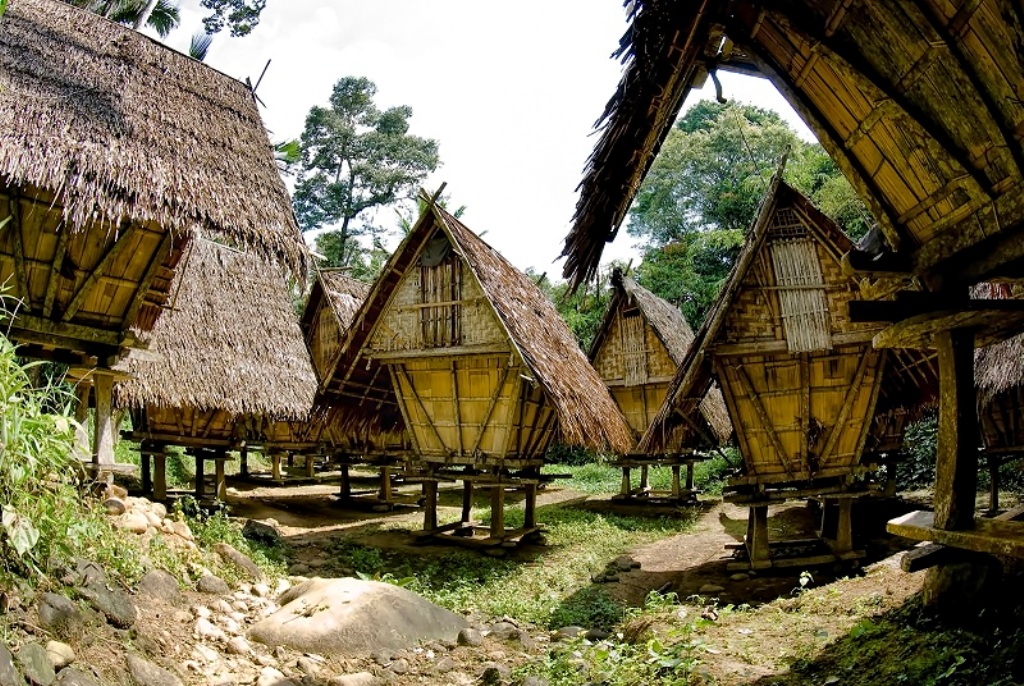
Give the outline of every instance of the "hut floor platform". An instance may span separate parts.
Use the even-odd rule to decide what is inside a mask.
[[[611,498],[616,504],[646,506],[681,506],[695,503],[699,492],[694,486],[694,464],[708,457],[689,453],[688,455],[664,456],[626,455],[609,464],[622,470],[620,492]],[[671,489],[651,489],[649,479],[649,469],[653,467],[669,467],[672,471]],[[631,472],[638,469],[640,474],[638,487],[633,488]],[[685,477],[682,471],[685,467]]]
[[[975,518],[971,527],[965,529],[949,530],[937,528],[934,522],[934,513],[929,511],[915,511],[889,521],[887,527],[889,533],[920,541],[931,541],[940,545],[967,551],[1024,559],[1024,521],[1018,521],[1019,517],[1024,516],[1024,512],[1018,508],[991,519]]]

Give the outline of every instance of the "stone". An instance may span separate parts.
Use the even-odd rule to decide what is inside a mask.
[[[44,647],[35,642],[27,642],[19,651],[16,656],[17,662],[22,672],[29,683],[38,686],[51,686],[56,678],[56,673]]]
[[[16,665],[13,656],[4,644],[0,641],[0,686],[23,686],[24,679]]]
[[[76,592],[88,601],[92,607],[104,615],[109,623],[118,628],[127,629],[134,625],[137,617],[137,611],[129,596],[123,591],[96,584],[76,588]]]
[[[725,589],[724,587],[716,584],[706,583],[699,588],[698,592],[702,594],[711,594],[723,592]]]
[[[288,567],[288,574],[291,576],[304,576],[309,574],[310,570],[309,566],[303,563],[294,563]]]
[[[51,640],[46,644],[45,649],[47,655],[54,669],[58,671],[71,664],[75,659],[75,653],[71,646],[61,642]]]
[[[232,635],[236,635],[241,632],[241,628],[238,622],[230,617],[222,616],[217,619],[219,625],[224,631],[226,633]]]
[[[466,627],[459,632],[457,636],[457,641],[459,645],[466,646],[480,646],[483,642],[483,635],[477,630],[470,627]]]
[[[392,662],[388,669],[394,674],[399,675],[403,675],[409,673],[410,667],[408,660],[404,659],[399,659]]]
[[[522,648],[526,651],[534,651],[537,647],[537,641],[532,637],[528,631],[520,630],[517,637]]]
[[[219,613],[225,614],[229,614],[233,612],[232,605],[222,598],[221,599],[217,599],[210,603],[210,609]]]
[[[129,511],[117,517],[114,521],[114,527],[129,531],[137,534],[141,534],[146,532],[150,525],[145,513],[137,511]]]
[[[319,663],[309,657],[303,656],[297,660],[296,666],[300,671],[309,676],[314,677],[318,675],[320,671],[320,667]]]
[[[60,637],[67,637],[80,632],[84,623],[84,617],[76,605],[64,596],[53,593],[42,593],[37,609],[40,627]]]
[[[740,582],[749,580],[749,575],[745,573],[736,573],[730,576],[730,578],[733,581]]]
[[[379,683],[379,679],[371,673],[363,671],[334,677],[328,682],[330,686],[377,686]]]
[[[258,580],[262,578],[262,573],[258,566],[248,557],[229,544],[220,542],[214,545],[213,550],[225,561],[233,565],[246,574],[251,579]]]
[[[220,659],[220,654],[212,648],[201,644],[198,644],[193,647],[193,657],[197,658],[199,661],[209,663],[217,663]]]
[[[174,534],[188,541],[192,541],[194,537],[188,525],[183,521],[173,521],[172,527]]]
[[[127,489],[117,484],[110,483],[106,485],[104,489],[104,494],[106,498],[118,498],[124,500],[128,497],[128,493]]]
[[[146,573],[139,582],[138,589],[140,594],[161,600],[173,605],[180,605],[183,601],[183,596],[177,580],[170,574],[164,570],[154,569]]]
[[[206,618],[200,617],[196,622],[194,633],[200,639],[215,641],[226,641],[227,637],[223,630],[213,624]]]
[[[504,665],[494,663],[485,666],[478,683],[488,686],[500,686],[504,680],[511,672],[510,668]]]
[[[278,670],[272,667],[263,667],[260,672],[259,677],[257,682],[257,686],[294,686],[294,682],[288,679]]]
[[[442,657],[434,664],[433,668],[435,673],[444,674],[451,672],[455,667],[454,661],[448,657]]]
[[[157,502],[150,502],[149,509],[155,514],[159,517],[162,522],[167,516],[167,509],[165,505],[161,503]]]
[[[554,632],[552,639],[556,641],[576,638],[587,631],[584,628],[573,625],[563,627]]]
[[[115,516],[121,515],[126,513],[128,509],[126,503],[121,499],[116,497],[112,497],[107,499],[102,503],[108,515]]]
[[[593,642],[600,641],[610,638],[610,632],[601,629],[593,628],[584,633],[585,639]]]
[[[257,583],[252,586],[252,594],[257,597],[262,598],[266,598],[271,595],[271,591],[270,587],[266,584],[262,583]]]
[[[228,653],[236,655],[248,655],[253,651],[248,641],[243,636],[235,636],[228,641],[227,648]]]
[[[535,676],[528,676],[522,681],[521,686],[549,686],[549,682],[545,679]]]
[[[216,595],[226,595],[230,594],[230,588],[225,581],[214,575],[210,574],[204,574],[199,580],[197,584],[197,590],[201,593]]]
[[[413,646],[423,641],[455,638],[460,630],[468,625],[464,618],[433,604],[409,590],[389,584],[352,578],[335,579],[311,579],[288,590],[278,600],[281,608],[252,627],[249,632],[250,638],[270,646],[286,646],[301,652],[352,657],[365,656],[378,649],[397,650]]]
[[[242,534],[246,539],[270,546],[276,546],[282,544],[282,537],[277,528],[269,524],[252,519],[248,519],[242,529]]]
[[[76,558],[75,565],[75,580],[67,585],[93,585],[95,584],[106,585],[107,581],[107,576],[103,567],[98,563],[82,558]]]
[[[145,514],[150,527],[155,531],[160,529],[162,526],[162,519],[158,515],[148,510]]]
[[[55,682],[56,686],[100,686],[99,682],[90,674],[72,667],[68,667],[60,671]]]
[[[615,559],[614,564],[617,569],[623,572],[627,572],[633,569],[634,562],[632,558],[628,556],[620,556]]]
[[[490,626],[489,630],[491,635],[500,640],[508,640],[514,637],[518,636],[518,628],[507,622],[498,622]]]
[[[135,653],[129,653],[126,657],[129,672],[138,686],[183,686],[181,679],[171,672],[156,665]]]

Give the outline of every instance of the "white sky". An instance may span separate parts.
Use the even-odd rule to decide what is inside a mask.
[[[570,225],[584,164],[596,140],[591,129],[620,78],[620,65],[609,58],[626,26],[622,0],[526,0],[502,4],[470,0],[269,0],[259,25],[248,37],[232,39],[225,30],[215,38],[206,63],[237,78],[257,80],[267,60],[273,60],[257,92],[266,106],[261,112],[274,142],[299,137],[310,106],[326,103],[334,83],[343,76],[366,76],[378,86],[377,106],[411,105],[411,133],[439,140],[442,166],[425,182],[430,191],[446,181],[453,206],[467,205],[463,221],[521,269],[531,268],[559,277],[562,263],[554,264]],[[765,80],[722,74],[726,97],[778,110],[810,140],[812,136],[774,88]],[[199,0],[182,0],[182,27],[166,39],[171,46],[187,52],[190,36],[201,28]],[[635,257],[631,238],[622,231],[615,243],[605,249],[605,259]],[[687,104],[714,95],[710,80],[706,89],[691,95]]]

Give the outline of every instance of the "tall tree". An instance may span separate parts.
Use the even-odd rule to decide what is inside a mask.
[[[329,107],[314,106],[309,112],[301,139],[301,157],[294,195],[294,208],[301,227],[305,231],[329,227],[335,235],[328,239],[333,245],[331,259],[333,266],[347,266],[360,252],[358,236],[379,234],[383,230],[369,222],[371,211],[405,200],[439,163],[438,142],[408,134],[411,107],[400,106],[381,111],[374,105],[375,85],[366,78],[344,77],[334,85]]]
[[[162,39],[180,24],[180,13],[178,3],[173,0],[63,0],[70,4],[101,15],[115,22],[138,29],[149,25]]]
[[[650,290],[680,307],[691,324],[698,327],[729,273],[779,161],[788,150],[785,178],[855,237],[867,232],[869,217],[850,185],[820,146],[803,141],[777,113],[750,105],[701,101],[684,114],[670,132],[631,209],[628,233],[641,239],[644,256],[636,276]]]

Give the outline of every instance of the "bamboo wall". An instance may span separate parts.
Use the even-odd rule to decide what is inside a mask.
[[[336,316],[329,306],[328,297],[325,293],[321,299],[321,305],[315,314],[307,336],[307,343],[318,379],[324,379],[331,370],[331,364],[337,355],[340,348],[342,333]]]
[[[368,346],[371,356],[387,366],[412,442],[412,448],[423,460],[463,464],[499,462],[512,466],[517,461],[540,460],[554,432],[554,417],[540,389],[529,378],[530,372],[519,357],[475,277],[454,251],[448,251],[447,256],[426,266],[422,260],[408,269],[378,321]],[[437,238],[430,242],[435,254],[444,251]]]
[[[145,411],[131,410],[131,416],[135,435],[139,438],[149,438],[175,445],[200,447],[218,445],[233,441],[240,434],[236,430],[234,418],[231,414],[222,410],[200,410],[193,408],[167,408],[147,407]]]

